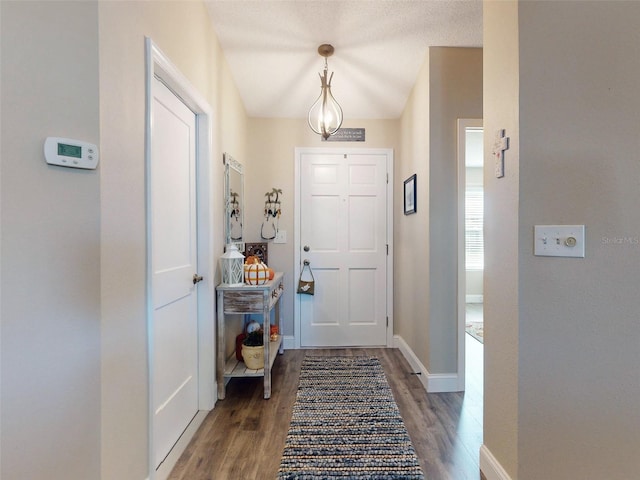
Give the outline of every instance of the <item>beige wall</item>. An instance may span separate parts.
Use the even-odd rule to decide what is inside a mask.
[[[484,180],[485,202],[485,257],[484,300],[485,342],[484,375],[484,443],[512,478],[517,478],[518,460],[518,339],[518,257],[519,146],[518,23],[517,2],[496,2],[484,2],[483,20],[484,24],[484,87],[484,139],[485,159],[491,159],[495,132],[504,128],[509,139],[509,149],[505,155],[505,177],[498,179],[494,176],[493,162],[488,160]]]
[[[1,437],[1,479],[53,479],[86,480],[100,477],[100,170],[84,171],[46,165],[43,154],[43,142],[47,136],[62,136],[99,143],[97,3],[14,2],[1,1],[1,102],[2,131],[0,202],[2,206],[1,295]]]
[[[429,204],[429,123],[429,54],[427,54],[400,120],[400,148],[399,161],[396,161],[394,174],[396,179],[395,200],[396,212],[394,232],[394,288],[394,333],[402,337],[424,365],[428,368],[429,346],[429,312],[430,276],[425,274],[429,269],[430,263],[429,224],[428,220]],[[403,181],[415,173],[417,176],[417,186],[416,213],[407,216],[403,215]]]
[[[346,119],[343,127],[348,128],[366,128],[366,142],[325,142],[308,127],[306,119],[277,119],[253,118],[249,120],[248,151],[246,158],[237,157],[246,167],[245,182],[246,188],[245,229],[247,242],[266,242],[260,238],[260,228],[263,218],[265,193],[275,187],[282,189],[282,215],[279,221],[279,229],[287,231],[287,244],[276,244],[268,242],[269,266],[285,273],[286,290],[281,301],[285,335],[293,335],[294,293],[297,280],[293,278],[294,264],[294,181],[295,147],[341,148],[391,148],[396,150],[398,145],[398,120],[366,120]],[[396,215],[400,214],[396,203]],[[396,178],[397,189],[399,184]]]
[[[485,444],[514,480],[585,478],[627,479],[636,477],[639,469],[640,382],[636,367],[640,361],[640,324],[637,319],[637,284],[640,262],[638,236],[640,192],[637,187],[640,169],[637,159],[640,64],[635,51],[640,4],[630,2],[490,2],[485,4],[485,140],[499,128],[505,128],[511,144],[506,156],[506,178],[499,180],[486,175],[487,259],[485,286]],[[586,224],[586,258],[580,259],[536,257],[532,254],[533,226],[537,224]]]
[[[211,27],[204,4],[197,2],[100,2],[100,88],[102,163],[102,349],[102,478],[141,480],[147,476],[147,391],[145,305],[145,187],[144,179],[145,72],[144,37],[149,36],[208,101],[214,112],[214,160],[213,199],[214,225],[220,225],[215,260],[222,253],[223,239],[222,195],[223,175],[222,152],[227,150],[240,158],[245,155],[246,131],[246,116]]]
[[[540,5],[533,1],[519,4],[520,159],[519,296],[519,479],[609,478],[624,479],[638,477],[640,440],[640,322],[638,318],[638,280],[640,276],[640,203],[638,147],[640,116],[640,59],[636,51],[640,18],[639,2],[582,2],[577,6],[562,2]],[[533,224],[586,224],[586,259],[575,260],[532,257]],[[629,239],[626,243],[609,242],[616,238]]]
[[[409,216],[399,215],[394,236],[396,256],[396,278],[395,305],[396,331],[408,344],[430,373],[457,373],[457,248],[455,240],[457,233],[457,118],[482,118],[482,50],[467,48],[437,48],[430,49],[401,119],[401,161],[396,166],[396,179],[403,180],[416,172],[418,190],[417,213]],[[396,200],[401,209],[402,202],[401,191],[396,191]]]
[[[429,192],[430,278],[430,326],[429,330],[430,354],[428,367],[429,373],[444,373],[457,372],[457,251],[457,180],[458,176],[457,145],[457,119],[462,118],[482,118],[482,48],[451,48],[431,47],[430,52],[430,94],[429,107],[430,115]]]

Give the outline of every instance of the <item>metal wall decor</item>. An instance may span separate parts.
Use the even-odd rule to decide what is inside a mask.
[[[244,253],[245,257],[254,256],[258,257],[264,264],[268,265],[268,243],[264,242],[258,243],[245,243],[245,249]]]
[[[272,240],[277,236],[279,219],[281,215],[281,207],[280,196],[283,190],[274,188],[271,191],[266,193],[265,196],[266,197],[264,211],[264,219],[261,228],[261,238],[267,240]]]

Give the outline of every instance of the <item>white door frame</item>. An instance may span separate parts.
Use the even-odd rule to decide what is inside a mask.
[[[360,154],[364,155],[383,154],[387,156],[387,223],[386,242],[388,246],[387,262],[386,315],[388,319],[387,333],[386,337],[387,347],[393,346],[393,235],[393,183],[394,161],[393,149],[373,148],[345,148],[335,147],[331,148],[305,147],[295,147],[295,154],[294,181],[295,187],[294,220],[294,268],[293,272],[294,311],[294,349],[301,349],[301,306],[299,296],[295,291],[301,268],[300,249],[301,203],[301,187],[300,183],[301,159],[304,154]]]
[[[458,357],[457,361],[458,369],[458,391],[465,391],[465,376],[466,354],[465,348],[466,322],[466,288],[465,243],[465,201],[466,179],[466,128],[483,128],[483,119],[474,119],[462,118],[457,120],[457,202],[458,206],[457,217],[457,305],[458,325],[457,329],[458,345]]]
[[[191,437],[208,412],[216,403],[215,362],[215,302],[214,263],[215,242],[212,203],[214,187],[212,162],[213,140],[213,112],[208,103],[148,36],[145,40],[146,62],[146,109],[145,142],[147,222],[147,275],[146,279],[148,374],[148,422],[149,480],[166,478]],[[153,391],[152,387],[154,356],[153,341],[152,275],[151,268],[152,251],[150,222],[151,218],[149,209],[151,204],[149,174],[151,167],[151,120],[153,116],[153,77],[158,78],[184,102],[196,115],[196,136],[197,242],[197,273],[205,278],[198,285],[198,301],[197,305],[198,325],[198,413],[177,444],[157,472],[154,463],[153,426]]]

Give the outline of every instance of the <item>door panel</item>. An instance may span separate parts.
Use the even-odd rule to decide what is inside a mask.
[[[376,283],[376,269],[353,269],[349,271],[349,284],[348,288],[349,294],[349,313],[348,318],[351,325],[371,325],[375,326],[375,302],[372,301],[362,302],[362,297],[370,299],[375,298],[377,286]]]
[[[300,157],[300,197],[301,207],[300,246],[309,246],[309,251],[300,251],[300,258],[309,260],[315,277],[315,296],[300,295],[301,328],[301,346],[361,346],[386,345],[387,337],[386,314],[386,293],[387,265],[386,250],[387,224],[386,220],[387,192],[386,178],[387,154],[356,154],[331,153],[327,154],[305,154]]]
[[[340,209],[340,201],[338,196],[315,195],[308,204],[309,214],[315,221],[308,225],[309,231],[309,235],[313,240],[314,250],[328,252],[337,252],[339,248],[339,232],[335,227],[335,219],[338,217]]]
[[[153,435],[156,467],[161,463],[198,411],[197,289],[191,280],[197,268],[195,162],[196,117],[162,82],[154,80],[153,93],[152,151],[150,176],[151,204],[152,295],[153,301],[152,326],[153,356]]]
[[[348,226],[349,230],[349,250],[352,252],[375,252],[378,246],[376,245],[377,237],[376,232],[377,228],[376,221],[376,197],[351,197],[349,204],[349,217],[351,221]]]
[[[316,284],[322,284],[323,288],[315,292],[314,298],[309,297],[307,300],[313,300],[316,305],[314,307],[314,315],[311,321],[313,326],[331,326],[339,326],[339,302],[340,298],[339,291],[339,270],[328,268],[313,273],[316,279]]]

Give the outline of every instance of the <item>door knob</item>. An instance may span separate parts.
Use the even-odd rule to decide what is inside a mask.
[[[305,245],[303,248],[303,249],[305,252],[309,252],[310,248],[308,245]]]
[[[194,285],[202,281],[203,279],[203,277],[196,274],[194,274],[193,277],[193,283]]]

